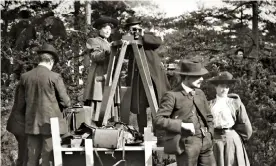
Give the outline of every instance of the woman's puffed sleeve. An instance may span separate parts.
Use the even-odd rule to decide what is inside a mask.
[[[235,125],[233,127],[236,131],[241,136],[244,141],[246,141],[251,137],[252,133],[252,127],[248,116],[244,105],[242,104],[244,103],[241,103],[239,109],[237,110],[236,117],[237,118],[236,121]]]
[[[89,38],[91,39],[88,39],[86,43],[86,47],[90,50],[91,50],[90,52],[90,56],[91,60],[97,62],[104,61],[107,57],[106,51],[104,50],[103,49],[100,44],[98,40],[99,39],[93,38]]]

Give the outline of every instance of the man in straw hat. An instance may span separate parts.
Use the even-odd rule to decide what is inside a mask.
[[[69,107],[71,103],[61,76],[56,73],[51,71],[53,66],[59,59],[56,49],[52,45],[48,44],[44,44],[38,52],[39,58],[39,63],[37,67],[30,71],[26,73],[22,74],[19,84],[18,100],[18,104],[17,109],[22,109],[21,113],[25,115],[25,132],[27,135],[28,157],[27,166],[35,166],[39,165],[39,159],[41,155],[42,161],[42,166],[50,166],[50,162],[53,156],[52,151],[52,143],[50,123],[50,118],[54,117],[58,117],[60,124],[60,133],[63,134],[67,131],[65,119],[63,119],[62,108]]]
[[[166,133],[164,145],[164,153],[175,154],[177,163],[178,166],[193,166],[198,165],[211,166],[215,166],[215,161],[212,148],[213,122],[212,123],[213,117],[209,108],[204,92],[199,89],[203,80],[203,76],[209,72],[199,62],[186,60],[182,60],[180,63],[180,71],[175,72],[181,75],[181,84],[171,91],[168,91],[162,98],[161,103],[154,122],[155,122],[155,126],[166,130]]]
[[[252,134],[252,127],[246,111],[245,107],[237,94],[228,94],[229,88],[237,82],[233,77],[231,73],[225,71],[220,73],[216,76],[208,81],[215,86],[216,94],[216,98],[210,101],[210,105],[211,111],[214,117],[214,154],[216,161],[217,165],[222,166],[240,166],[238,165],[246,166],[250,165],[246,151],[243,142],[248,140]]]

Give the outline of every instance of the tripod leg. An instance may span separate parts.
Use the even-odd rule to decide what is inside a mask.
[[[112,80],[112,75],[114,68],[115,61],[116,57],[117,49],[116,47],[112,47],[111,50],[107,72],[107,74],[105,82],[105,86],[109,86],[111,84]],[[94,105],[96,104],[92,101],[91,106],[95,111],[94,111],[92,117],[93,117],[92,119],[93,121],[97,121],[99,120],[100,112],[101,103],[99,102],[95,102],[98,104]]]
[[[112,47],[111,49],[111,53],[108,66],[107,73],[107,77],[105,83],[106,86],[110,86],[112,81],[112,76],[114,69],[115,62],[116,58],[117,49],[116,47]]]
[[[109,113],[110,115],[111,108],[113,101],[115,93],[120,75],[121,70],[122,68],[123,62],[125,55],[126,50],[128,45],[128,43],[123,43],[118,59],[117,64],[115,70],[113,81],[111,85],[112,86],[105,87],[103,97],[102,106],[100,110],[100,114],[99,121],[102,122],[102,125],[107,125],[108,117]]]
[[[136,43],[132,43],[132,46],[139,71],[143,84],[146,94],[151,110],[153,117],[155,117],[158,107],[157,101],[153,86],[152,80],[151,80],[149,68],[147,62],[144,51],[143,47],[140,48],[140,51],[137,44]]]
[[[133,59],[129,61],[129,63],[128,70],[132,72],[127,76],[129,77],[126,81],[126,87],[124,87],[120,90],[122,90],[121,100],[121,104],[122,102],[120,109],[120,118],[121,122],[123,122],[127,124],[129,124],[130,113],[132,97],[133,87],[133,83],[135,67],[135,59]],[[132,58],[134,58],[133,56]]]

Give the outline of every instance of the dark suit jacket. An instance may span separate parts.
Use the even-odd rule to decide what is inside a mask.
[[[30,134],[42,134],[47,135],[51,134],[50,122],[50,118],[55,117],[59,117],[60,127],[60,134],[67,132],[65,118],[63,120],[62,107],[68,107],[71,105],[69,97],[67,94],[65,86],[62,79],[60,75],[56,73],[51,71],[47,68],[43,66],[39,65],[36,68],[26,73],[22,74],[19,85],[20,85],[19,96],[21,103],[19,104],[25,105],[25,133]]]
[[[189,132],[181,129],[181,122],[188,123],[192,122],[190,118],[194,115],[192,115],[193,100],[191,96],[186,92],[180,84],[180,85],[173,90],[166,93],[163,97],[158,111],[155,119],[154,120],[156,127],[164,129],[167,131],[166,134],[167,139],[174,136],[179,133],[184,136],[185,135],[189,135]],[[209,108],[208,102],[205,95],[203,91],[199,89],[196,89],[194,99],[195,105],[199,111],[202,116],[203,123],[207,126],[210,133],[213,134],[213,117]]]

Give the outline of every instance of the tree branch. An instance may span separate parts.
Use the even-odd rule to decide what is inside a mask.
[[[195,52],[201,51],[205,51],[216,52],[220,52],[225,50],[221,50],[209,48],[200,48],[198,49],[191,50]]]
[[[248,4],[252,4],[252,2],[250,1],[246,2],[242,2],[234,9],[228,12],[228,13],[233,12],[244,5]]]

